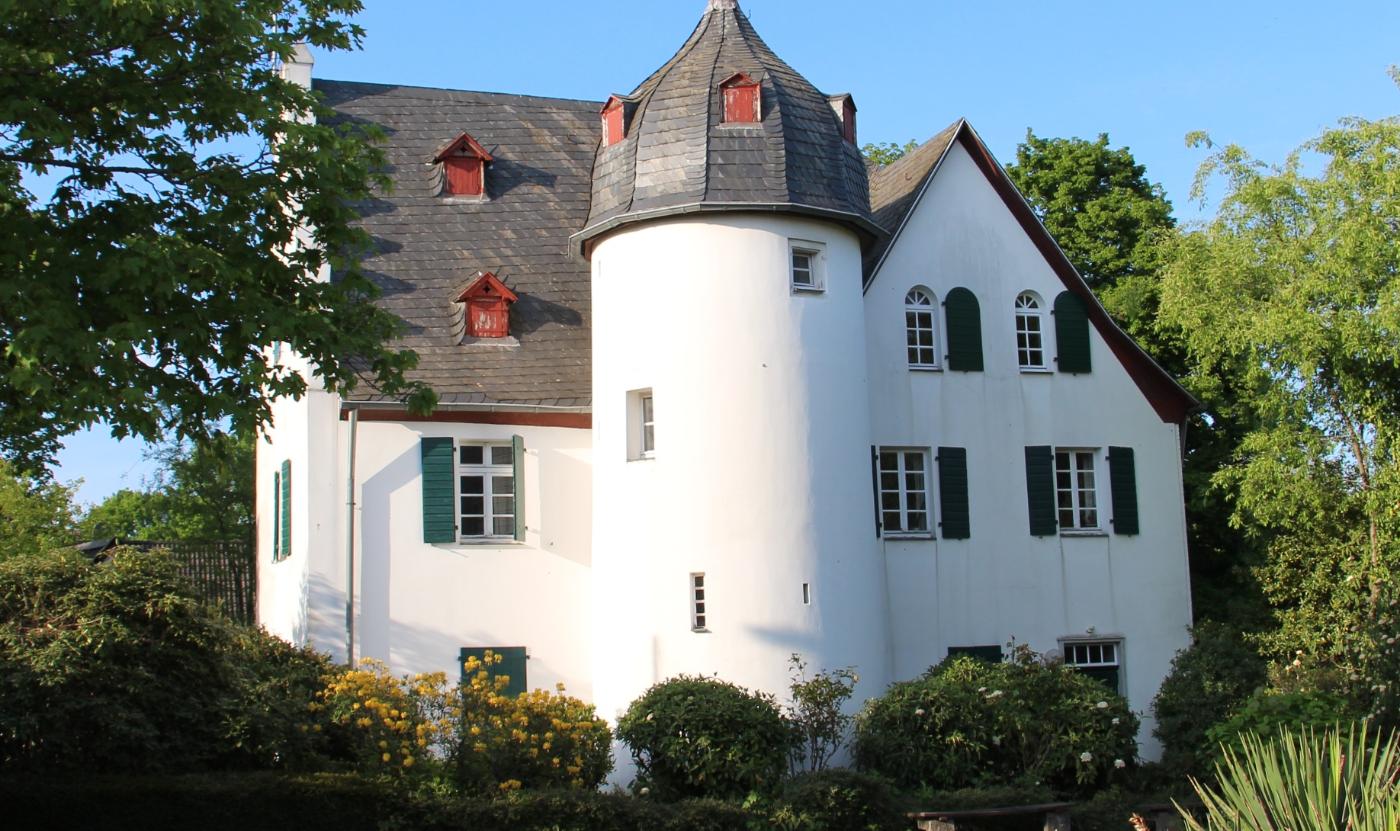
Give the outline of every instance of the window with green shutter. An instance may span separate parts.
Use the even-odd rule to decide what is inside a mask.
[[[493,679],[500,676],[507,676],[508,682],[503,690],[506,695],[517,696],[527,691],[527,667],[528,655],[526,647],[462,647],[459,653],[459,665],[462,681],[468,681],[467,665],[469,658],[476,658],[484,670]]]
[[[1048,536],[1057,534],[1056,501],[1054,470],[1054,454],[1051,446],[1026,446],[1025,459],[1030,532],[1032,536]]]
[[[970,516],[967,455],[966,448],[939,447],[937,453],[939,484],[940,519],[941,536],[945,539],[970,539]]]
[[[1110,447],[1108,459],[1110,468],[1110,488],[1112,503],[1112,522],[1114,534],[1122,535],[1135,535],[1140,533],[1138,503],[1136,485],[1134,452],[1132,448],[1122,447]]]
[[[964,372],[983,371],[984,367],[979,301],[968,288],[958,287],[948,292],[944,305],[948,351],[947,369]]]
[[[280,522],[280,534],[281,558],[285,559],[291,556],[291,463],[289,459],[282,463],[280,487],[281,499]]]
[[[273,525],[272,532],[273,562],[280,561],[282,552],[281,537],[281,512],[282,508],[281,475],[280,470],[273,473],[272,496],[273,507],[271,512]]]
[[[1085,303],[1079,296],[1067,291],[1058,295],[1054,302],[1053,313],[1055,320],[1057,355],[1057,367],[1060,372],[1083,374],[1091,372],[1091,360],[1089,322]]]
[[[422,500],[423,539],[426,544],[451,543],[457,541],[457,520],[454,484],[454,443],[452,438],[426,437],[420,440]]]

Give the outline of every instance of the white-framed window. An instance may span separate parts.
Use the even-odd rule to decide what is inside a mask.
[[[1065,664],[1101,681],[1115,692],[1121,692],[1123,643],[1121,639],[1103,639],[1099,640],[1077,639],[1064,639],[1060,642]]]
[[[514,452],[510,441],[502,442],[461,442],[457,446],[458,462],[459,536],[464,540],[497,539],[514,539],[516,527],[516,499],[514,469]]]
[[[939,368],[938,305],[936,297],[928,288],[914,287],[907,294],[905,300],[905,316],[908,365],[915,369],[935,369]]]
[[[793,239],[790,243],[790,278],[793,291],[807,293],[825,291],[824,258],[824,245],[820,243]]]
[[[706,592],[705,573],[691,573],[690,578],[691,610],[692,630],[698,632],[707,631]]]
[[[930,521],[927,462],[929,456],[928,449],[880,448],[878,452],[878,480],[882,530],[886,537],[906,536],[929,537],[931,526]]]
[[[627,449],[628,459],[635,461],[655,458],[655,420],[654,395],[651,389],[631,390],[627,395]]]
[[[1044,307],[1039,297],[1031,292],[1023,292],[1017,296],[1015,303],[1015,319],[1018,361],[1020,368],[1024,370],[1046,370],[1045,346]]]
[[[1100,530],[1099,507],[1096,488],[1096,461],[1098,453],[1096,449],[1080,449],[1056,448],[1054,455],[1055,484],[1059,527],[1063,531],[1090,530]]]

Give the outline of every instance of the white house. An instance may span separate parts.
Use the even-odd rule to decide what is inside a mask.
[[[443,403],[431,418],[411,418],[400,402],[358,392],[345,398],[321,391],[275,404],[275,426],[258,449],[259,620],[272,632],[334,653],[383,659],[399,672],[455,669],[469,650],[503,649],[516,686],[566,686],[612,718],[650,684],[679,673],[711,674],[781,695],[793,652],[817,667],[858,667],[862,700],[960,650],[992,655],[1013,638],[1101,676],[1145,711],[1191,623],[1180,456],[1190,397],[1114,325],[968,124],[960,120],[893,165],[868,171],[857,149],[854,100],[820,92],[768,50],[734,0],[713,0],[677,55],[631,93],[596,102],[314,80],[341,117],[382,127],[394,188],[361,211],[377,247],[364,266],[382,289]],[[310,82],[309,56],[289,70]]]

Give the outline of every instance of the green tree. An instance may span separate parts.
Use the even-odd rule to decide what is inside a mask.
[[[18,473],[10,464],[0,459],[0,562],[21,553],[50,550],[74,543],[76,533],[72,505],[73,492],[70,488],[52,481],[37,481]]]
[[[863,146],[861,151],[866,161],[879,167],[886,166],[898,160],[919,147],[919,142],[911,140],[903,145],[891,142],[869,143]]]
[[[424,409],[434,402],[431,391],[403,379],[416,356],[385,346],[402,323],[372,303],[373,285],[354,265],[369,240],[352,226],[355,200],[369,197],[384,159],[362,130],[330,119],[318,96],[279,75],[278,66],[300,41],[328,51],[357,48],[363,31],[347,19],[362,8],[359,0],[149,0],[137,3],[32,0],[6,4],[0,35],[0,222],[7,230],[0,244],[0,454],[33,469],[51,459],[62,436],[103,421],[119,436],[202,436],[227,419],[240,432],[268,422],[271,398],[303,393],[307,383],[294,368],[268,360],[272,344],[287,343],[330,388],[347,388],[362,380]],[[330,282],[316,279],[328,266],[337,277]],[[296,244],[305,227],[313,245]]]
[[[253,530],[254,472],[254,439],[247,435],[218,434],[202,441],[170,441],[158,446],[150,455],[161,465],[142,491],[126,489],[116,492],[84,514],[81,524],[84,535],[90,538],[117,537],[152,540],[227,540],[250,539]]]
[[[1265,546],[1269,557],[1258,571],[1280,626],[1265,642],[1275,659],[1291,659],[1299,648],[1308,662],[1365,685],[1393,685],[1394,680],[1368,678],[1365,656],[1378,652],[1372,640],[1387,627],[1385,590],[1400,563],[1400,471],[1395,454],[1400,432],[1400,310],[1400,119],[1347,119],[1296,151],[1280,166],[1262,164],[1237,145],[1215,149],[1200,170],[1193,196],[1203,197],[1207,184],[1222,179],[1226,191],[1214,219],[1175,238],[1165,249],[1162,315],[1184,334],[1195,377],[1207,377],[1226,367],[1240,379],[1241,404],[1258,419],[1215,479],[1239,495],[1232,521]],[[1210,147],[1204,135],[1190,140]]]

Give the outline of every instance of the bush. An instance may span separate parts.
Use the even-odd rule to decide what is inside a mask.
[[[1189,831],[1226,828],[1241,831],[1273,831],[1277,829],[1347,829],[1351,831],[1393,831],[1400,826],[1400,754],[1391,735],[1368,738],[1365,723],[1354,723],[1345,727],[1321,731],[1284,729],[1269,741],[1252,734],[1243,737],[1239,750],[1227,749],[1217,773],[1219,785],[1214,788],[1197,784],[1197,792],[1205,806],[1206,822],[1185,818]]]
[[[1271,740],[1286,731],[1297,732],[1304,729],[1325,729],[1352,719],[1355,713],[1350,701],[1338,694],[1320,691],[1292,692],[1259,691],[1250,697],[1233,716],[1208,728],[1207,737],[1213,752],[1210,758],[1212,762],[1220,759],[1224,747],[1238,752],[1245,747],[1244,736],[1253,733],[1264,740]]]
[[[631,831],[750,831],[752,815],[737,805],[709,800],[691,800],[674,803],[662,803],[621,793],[604,793],[576,789],[565,791],[513,791],[498,799],[459,798],[417,799],[388,828],[418,831]]]
[[[795,652],[789,660],[792,677],[789,689],[791,701],[787,709],[787,718],[795,733],[790,762],[793,770],[820,771],[826,769],[833,756],[846,744],[848,730],[854,719],[844,709],[852,695],[859,678],[853,667],[819,671],[810,678],[806,677],[807,664]]]
[[[950,790],[939,790],[921,787],[912,797],[914,808],[918,810],[971,810],[1012,806],[1043,804],[1056,801],[1056,794],[1049,788],[1042,785],[1010,785],[1006,786],[988,786]]]
[[[1246,644],[1238,632],[1220,624],[1204,623],[1193,630],[1194,644],[1176,655],[1169,673],[1151,704],[1157,721],[1154,734],[1164,745],[1163,764],[1170,770],[1186,773],[1200,773],[1215,758],[1215,745],[1207,736],[1208,727],[1225,720],[1256,690],[1264,686],[1268,679],[1267,666],[1263,658]]]
[[[117,549],[99,566],[75,552],[24,555],[0,562],[0,771],[27,772],[100,769],[112,772],[159,770],[201,770],[232,766],[278,765],[283,751],[294,755],[299,749],[289,711],[306,705],[306,700],[263,702],[259,695],[279,689],[293,696],[323,664],[310,654],[275,645],[267,634],[238,626],[196,600],[165,553]]]
[[[849,770],[833,769],[819,772],[801,774],[787,781],[783,786],[780,798],[769,812],[769,827],[783,831],[896,831],[906,828],[910,823],[893,789],[881,779]]]
[[[245,769],[276,769],[306,771],[324,768],[335,751],[324,733],[307,730],[308,706],[336,668],[327,655],[306,647],[296,647],[261,630],[242,629],[235,634],[230,655],[237,693],[235,706],[227,718],[225,731],[229,745],[226,761],[229,767]]]
[[[860,769],[880,774],[907,788],[953,789],[998,784],[1042,783],[1058,790],[1081,792],[1122,777],[1135,760],[1138,721],[1121,697],[1096,680],[1053,661],[1043,660],[1024,646],[1018,646],[1005,663],[993,664],[962,656],[950,658],[917,679],[892,685],[883,696],[870,700],[857,718],[855,757]]]
[[[655,797],[668,800],[690,797],[741,798],[752,792],[770,790],[778,784],[786,767],[792,734],[771,697],[714,679],[682,676],[655,685],[630,705],[618,724],[617,735],[630,749],[639,771],[636,788],[648,788]]]
[[[381,775],[407,781],[425,781],[441,775],[444,760],[456,750],[460,703],[442,673],[424,674],[399,679],[392,675],[384,664],[373,659],[363,659],[358,668],[346,669],[330,677],[310,707],[309,729],[317,733],[325,721],[334,741],[346,748],[356,771],[367,776]]]

